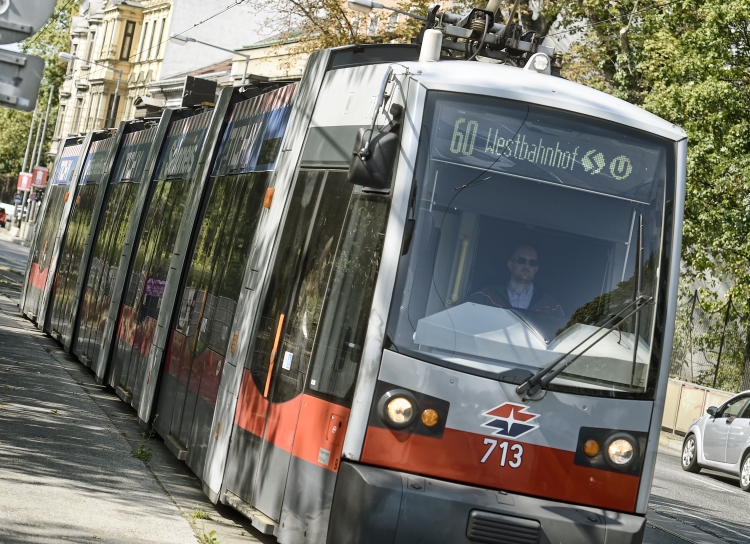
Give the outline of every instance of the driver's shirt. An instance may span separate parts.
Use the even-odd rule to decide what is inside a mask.
[[[528,309],[534,292],[534,288],[533,284],[529,285],[527,288],[520,290],[514,285],[512,281],[509,281],[507,288],[507,295],[512,307],[523,309]]]

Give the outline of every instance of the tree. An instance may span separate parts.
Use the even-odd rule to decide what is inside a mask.
[[[286,38],[299,39],[299,52],[306,52],[350,44],[406,42],[417,35],[421,27],[421,21],[408,18],[399,22],[390,18],[392,12],[385,10],[377,10],[368,15],[348,9],[346,1],[336,0],[249,0],[249,4],[256,8],[258,12],[268,14],[263,25],[268,32],[275,33],[282,42]],[[427,0],[415,0],[411,2],[405,0],[392,6],[418,14],[425,15],[431,2]]]
[[[35,35],[20,44],[20,48],[23,52],[45,58],[46,64],[42,83],[55,85],[55,91],[51,96],[52,108],[45,138],[45,149],[47,149],[54,129],[57,114],[58,92],[65,75],[65,65],[58,61],[58,53],[69,49],[69,33],[72,14],[78,11],[81,0],[58,0],[57,6],[48,24]],[[0,141],[0,174],[16,176],[21,169],[32,117],[30,113],[0,107],[0,133],[3,137]],[[44,114],[50,95],[50,87],[42,87],[37,104],[37,110]],[[45,162],[45,154],[42,153],[41,162]]]

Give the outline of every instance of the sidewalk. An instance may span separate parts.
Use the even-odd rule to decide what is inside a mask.
[[[181,543],[200,542],[220,544],[276,541],[257,533],[246,519],[228,507],[212,505],[202,491],[198,481],[182,462],[176,460],[158,436],[146,441],[133,412],[110,391],[96,384],[90,372],[57,344],[20,316],[15,300],[8,299],[9,290],[0,288],[0,543],[100,542],[119,543]],[[131,455],[140,449],[142,460]]]
[[[659,453],[674,456],[681,456],[682,452],[682,446],[684,437],[662,431],[660,435],[659,444]]]

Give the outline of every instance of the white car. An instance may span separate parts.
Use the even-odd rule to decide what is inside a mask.
[[[738,394],[719,407],[709,407],[706,414],[692,423],[685,436],[682,449],[682,469],[691,472],[698,472],[703,468],[709,468],[739,476],[741,490],[750,491],[750,390]]]

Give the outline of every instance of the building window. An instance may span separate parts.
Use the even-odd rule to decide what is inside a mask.
[[[74,135],[78,133],[78,128],[80,120],[81,115],[81,111],[83,103],[83,98],[77,98],[76,101],[74,110],[73,121],[70,128],[69,134]]]
[[[102,36],[103,36],[102,47],[99,54],[99,58],[102,59],[106,57],[106,53],[108,38],[110,23],[109,21],[105,21],[104,30]]]
[[[387,32],[393,32],[396,28],[398,24],[398,22],[399,14],[395,13],[392,13],[388,18],[386,29]]]
[[[154,36],[156,32],[156,20],[152,25],[152,30],[150,36],[148,45],[148,49],[144,52],[143,56],[143,60],[146,61],[151,57],[151,51],[153,46]]]
[[[70,60],[68,63],[68,67],[66,72],[66,76],[72,74],[74,68],[75,60]],[[77,44],[72,44],[71,54],[75,56],[77,52]]]
[[[144,46],[146,42],[146,35],[148,31],[149,24],[147,21],[144,25],[141,33],[139,49],[137,55],[136,61],[139,62],[143,59],[143,52]]]
[[[135,30],[135,22],[131,21],[127,21],[124,33],[122,46],[120,54],[120,60],[124,60],[126,61],[129,59]]]
[[[107,116],[104,128],[113,128],[115,125],[117,117],[117,111],[119,107],[119,97],[113,94],[109,96],[107,111]]]
[[[90,128],[92,121],[92,116],[91,118],[92,110],[92,106],[94,101],[93,99],[93,95],[89,95],[89,99],[87,108],[87,112],[85,116],[84,128],[84,132],[88,132]]]
[[[370,36],[375,36],[378,34],[379,16],[377,15],[371,15],[368,28],[367,35]]]
[[[161,21],[158,39],[154,47],[153,56],[152,58],[155,59],[158,57],[158,53],[160,49],[164,31],[166,19],[164,17]]]
[[[91,32],[89,35],[89,39],[87,44],[86,57],[85,57],[87,61],[90,61],[95,47],[96,39],[96,32]]]
[[[54,133],[54,137],[57,138],[60,136],[61,130],[63,123],[65,115],[66,105],[64,104],[60,104],[58,110],[58,115],[55,129]]]

